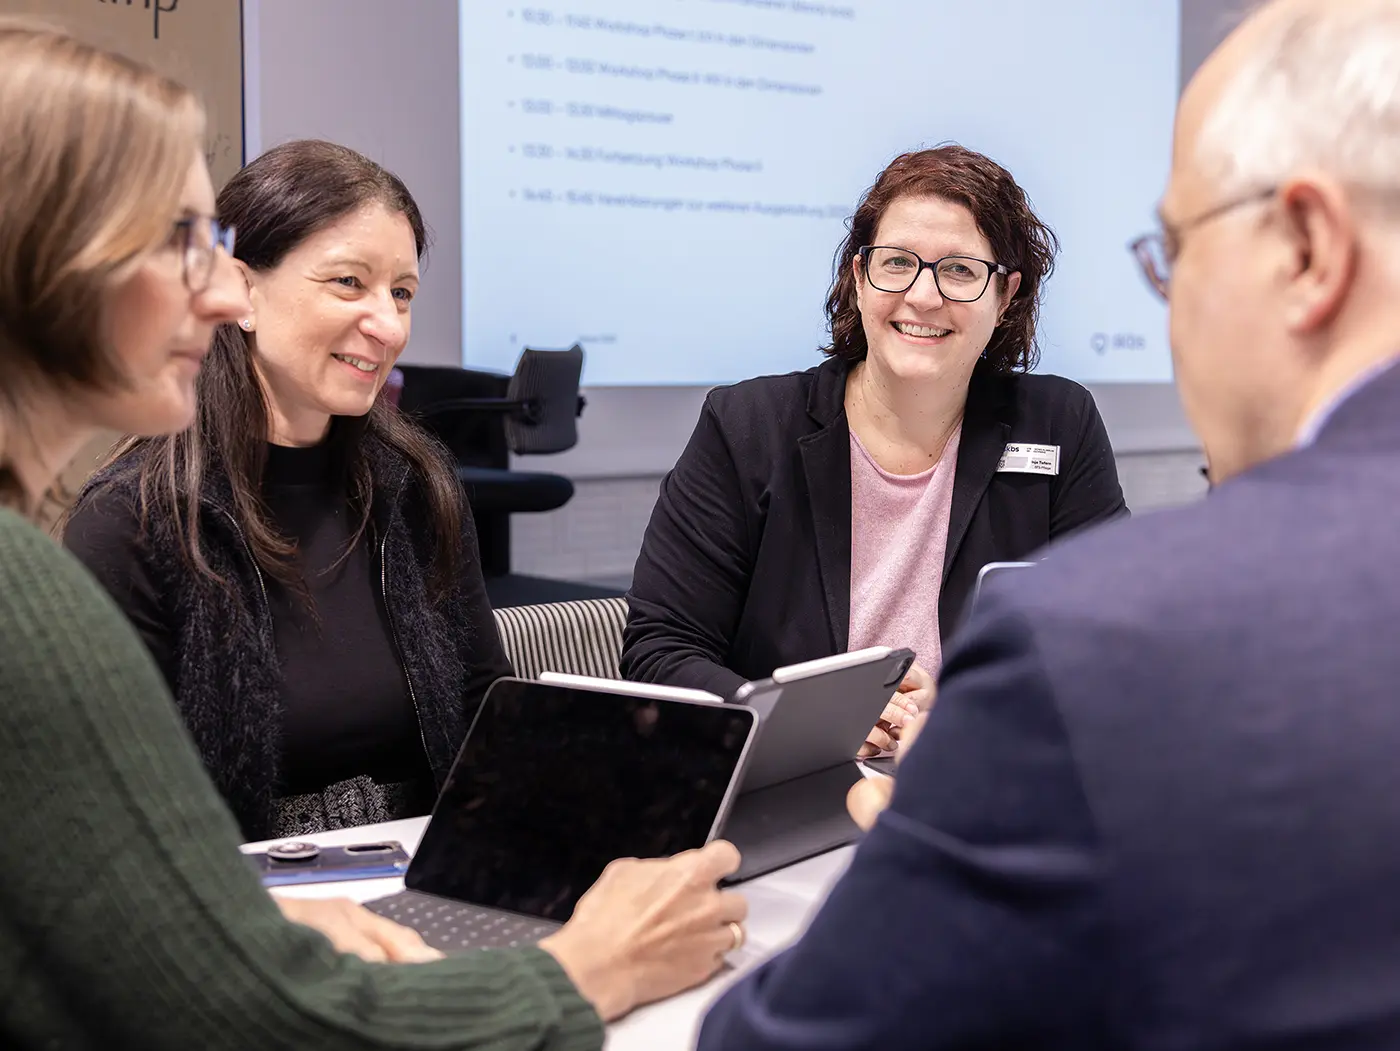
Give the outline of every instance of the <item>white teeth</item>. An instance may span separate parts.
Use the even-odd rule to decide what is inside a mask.
[[[335,359],[351,365],[364,372],[376,372],[379,366],[375,363],[366,362],[360,359],[338,354],[332,354]]]
[[[902,333],[913,337],[926,338],[942,337],[950,334],[951,330],[941,329],[929,326],[921,326],[897,322],[894,326]]]

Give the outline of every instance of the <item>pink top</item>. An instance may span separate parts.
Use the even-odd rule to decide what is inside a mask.
[[[852,561],[848,647],[852,651],[871,646],[910,647],[920,663],[935,679],[942,661],[938,608],[960,434],[960,427],[950,438],[937,465],[915,475],[893,475],[880,467],[852,431],[851,440],[852,522]]]

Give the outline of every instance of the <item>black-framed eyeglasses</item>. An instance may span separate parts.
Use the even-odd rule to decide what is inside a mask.
[[[197,294],[208,289],[212,277],[217,250],[220,246],[232,258],[235,242],[235,228],[220,223],[216,218],[206,216],[190,216],[174,222],[175,245],[181,250],[183,280],[188,290]]]
[[[1188,231],[1246,205],[1262,202],[1274,196],[1279,188],[1272,186],[1229,199],[1187,220],[1174,224],[1162,223],[1162,229],[1136,238],[1128,246],[1137,260],[1149,285],[1165,300],[1169,298],[1171,273],[1181,249],[1182,236]]]
[[[893,293],[902,293],[911,289],[924,269],[931,270],[939,294],[943,299],[954,302],[973,302],[981,298],[989,285],[993,274],[1007,275],[1012,272],[1008,266],[970,256],[950,255],[931,262],[923,261],[916,253],[899,247],[866,245],[860,248],[859,253],[867,280],[877,290]]]

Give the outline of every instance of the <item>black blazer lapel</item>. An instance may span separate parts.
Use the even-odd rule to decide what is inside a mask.
[[[956,466],[942,581],[946,585],[950,571],[959,552],[975,511],[995,474],[1011,432],[1010,422],[1004,418],[1005,400],[996,376],[981,374],[981,364],[969,385]]]
[[[845,417],[841,417],[820,431],[801,438],[799,442],[816,545],[817,561],[834,652],[843,652],[847,647],[849,631],[852,525],[852,496],[850,466],[850,436]]]

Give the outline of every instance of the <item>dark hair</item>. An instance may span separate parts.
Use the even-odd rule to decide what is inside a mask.
[[[143,520],[153,506],[174,515],[185,541],[185,556],[197,571],[223,585],[201,553],[198,510],[203,481],[212,468],[221,469],[231,483],[234,516],[260,569],[310,602],[293,543],[279,534],[261,502],[260,486],[267,459],[268,407],[249,350],[249,336],[234,324],[219,325],[197,383],[198,403],[195,423],[189,430],[172,437],[126,439],[112,452],[109,463],[137,450],[141,453],[140,501]],[[238,172],[218,195],[218,216],[237,230],[235,256],[255,271],[271,270],[309,237],[366,204],[377,201],[408,219],[420,260],[425,254],[428,237],[421,213],[402,180],[352,149],[321,141],[303,139],[272,148]],[[369,525],[374,482],[364,443],[373,437],[403,456],[420,483],[435,534],[429,582],[435,601],[448,597],[460,556],[463,509],[460,485],[437,442],[402,416],[387,398],[379,397],[365,417],[334,417],[329,438],[333,460],[347,475],[352,504],[361,516],[351,545],[359,543]]]
[[[854,363],[865,359],[868,348],[857,302],[853,261],[862,246],[872,243],[881,218],[895,200],[912,197],[934,197],[962,205],[970,211],[977,226],[990,243],[995,260],[1022,274],[1020,285],[982,355],[996,372],[1029,371],[1038,361],[1036,333],[1041,285],[1052,272],[1059,243],[1053,232],[1034,213],[1027,195],[1007,170],[989,158],[953,143],[901,155],[888,165],[864,195],[848,224],[849,232],[835,255],[833,282],[825,304],[832,340],[823,352]]]

